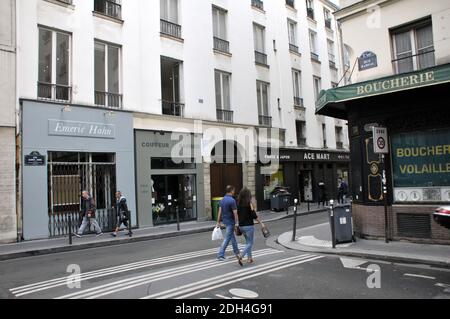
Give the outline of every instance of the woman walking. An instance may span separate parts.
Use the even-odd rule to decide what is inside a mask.
[[[254,220],[256,220],[260,223],[263,228],[265,227],[256,212],[252,204],[252,194],[248,188],[244,188],[240,193],[238,197],[238,208],[239,228],[246,240],[246,245],[240,257],[243,258],[247,255],[247,262],[250,264],[254,262],[252,252],[254,241]]]

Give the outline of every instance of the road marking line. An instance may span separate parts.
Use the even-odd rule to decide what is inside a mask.
[[[56,299],[68,299],[66,298],[74,299],[87,298],[91,299],[101,297],[101,296],[115,293],[119,291],[125,290],[146,284],[159,280],[166,279],[189,273],[195,272],[200,270],[209,269],[213,267],[217,267],[237,262],[233,259],[225,262],[219,262],[215,260],[207,262],[201,262],[168,269],[157,272],[129,278],[80,291],[55,298]],[[259,256],[263,256],[282,252],[272,249],[265,249],[254,253]]]
[[[200,290],[195,291],[191,293],[181,296],[180,296],[175,299],[185,299],[192,296],[215,289],[232,284],[238,282],[250,279],[251,278],[261,276],[265,274],[292,267],[293,266],[309,262],[323,258],[325,257],[323,256],[318,256],[312,258],[291,263],[277,267],[262,271],[256,273],[249,276],[239,278],[232,281],[222,280],[225,281],[225,282],[215,286],[211,286],[207,288]]]
[[[231,297],[221,296],[223,295],[216,294],[215,296],[222,299],[233,299]]]
[[[408,274],[404,274],[404,276],[413,277],[421,278],[425,279],[436,280],[436,278],[434,277],[422,275],[412,274],[410,274],[406,273]]]
[[[316,255],[308,254],[299,256],[291,257],[281,260],[278,260],[263,264],[252,268],[236,271],[220,275],[212,278],[208,278],[204,280],[171,289],[141,298],[141,299],[166,298],[173,298],[173,297],[194,289],[198,289],[202,284],[209,284],[213,283],[217,280],[227,280],[232,279],[231,276],[237,277],[246,275],[253,272],[256,272],[262,269],[266,269],[271,267],[275,267],[281,264],[289,263],[289,262],[313,257]]]
[[[450,285],[448,284],[442,283],[439,283],[435,284],[435,286],[443,288],[450,288]]]
[[[127,264],[117,266],[83,273],[77,278],[70,276],[62,277],[24,286],[13,288],[9,291],[18,297],[29,294],[65,285],[69,279],[71,283],[79,282],[94,278],[98,278],[115,274],[163,264],[196,258],[211,254],[217,253],[218,249],[216,248],[199,251],[164,257],[148,260]],[[245,246],[240,245],[240,249]],[[231,248],[227,250],[231,252]]]

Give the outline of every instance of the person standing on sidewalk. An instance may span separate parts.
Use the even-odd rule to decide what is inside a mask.
[[[251,192],[248,188],[244,188],[239,194],[238,199],[238,209],[239,227],[246,240],[246,245],[241,255],[241,259],[247,256],[247,262],[250,264],[254,262],[252,255],[252,252],[254,240],[255,227],[254,226],[254,220],[257,220],[263,229],[265,226],[263,222],[260,219],[252,203],[252,196]]]
[[[338,196],[338,200],[339,204],[345,204],[346,200],[346,197],[348,193],[348,186],[346,182],[341,178],[339,180]]]
[[[122,195],[121,191],[117,191],[115,194],[116,200],[116,204],[112,207],[116,210],[117,223],[115,231],[111,234],[113,237],[117,237],[119,231],[122,224],[128,229],[129,225],[128,210],[127,202],[126,198]],[[130,233],[125,234],[129,236]]]
[[[231,240],[234,253],[240,265],[243,266],[242,260],[237,242],[235,235],[235,231],[239,224],[236,200],[234,199],[235,191],[235,186],[227,186],[226,191],[226,195],[220,203],[219,211],[218,216],[218,221],[216,227],[220,229],[220,222],[222,218],[223,223],[226,227],[226,234],[223,242],[219,250],[218,256],[218,260],[221,261],[225,260],[225,253],[228,246]]]
[[[98,237],[104,235],[95,217],[95,211],[96,209],[94,200],[87,191],[83,191],[80,203],[82,223],[77,233],[73,234],[80,239],[82,237],[87,226],[91,224],[93,225]]]

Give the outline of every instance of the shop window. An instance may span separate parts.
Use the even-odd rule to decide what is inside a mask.
[[[278,170],[276,167],[272,166],[266,166],[262,167],[261,172],[264,176],[264,200],[270,200],[270,193],[278,186],[284,186],[284,180],[283,165],[279,165]]]

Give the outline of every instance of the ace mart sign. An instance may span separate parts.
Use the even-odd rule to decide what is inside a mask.
[[[381,127],[375,127],[373,128],[374,152],[376,154],[389,154],[388,135],[387,128]]]

